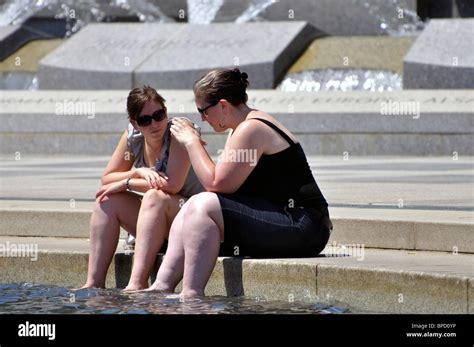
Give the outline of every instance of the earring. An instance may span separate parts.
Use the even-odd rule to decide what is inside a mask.
[[[221,123],[221,121],[220,119],[218,124],[221,129],[223,129],[227,126],[226,125]]]

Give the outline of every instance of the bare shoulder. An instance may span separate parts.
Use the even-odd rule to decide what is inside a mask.
[[[232,133],[229,139],[230,142],[250,145],[250,144],[254,145],[258,145],[259,140],[264,133],[259,125],[254,121],[245,120],[237,126],[235,130]]]
[[[254,119],[257,118],[264,119],[274,124],[290,137],[295,142],[297,142],[296,138],[279,122],[271,116],[261,111],[252,111],[249,115],[246,120],[241,123],[235,130],[230,140],[231,144],[236,147],[249,147],[256,148],[264,154],[273,154],[285,149],[289,146],[288,142],[273,129],[263,122]]]
[[[280,122],[270,115],[264,112],[260,111],[253,111],[249,116],[245,122],[250,122],[254,124],[256,123],[255,127],[256,126],[263,130],[272,136],[276,135],[275,134],[275,130],[271,129],[268,125],[262,122],[254,120],[252,119],[259,118],[264,119],[272,123],[280,129],[287,135],[295,142],[298,142],[294,135]]]

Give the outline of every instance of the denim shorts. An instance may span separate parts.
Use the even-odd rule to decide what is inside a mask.
[[[223,214],[224,224],[224,240],[220,248],[219,256],[248,256],[256,258],[305,257],[315,257],[323,250],[327,243],[330,235],[330,230],[322,223],[323,215],[317,209],[308,207],[290,207],[286,205],[278,204],[262,199],[232,194],[225,194],[217,193]]]

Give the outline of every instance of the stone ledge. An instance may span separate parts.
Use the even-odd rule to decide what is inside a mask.
[[[433,221],[421,221],[400,216],[386,220],[380,218],[388,213],[384,211],[372,211],[373,215],[377,215],[379,218],[355,217],[344,217],[339,214],[332,218],[335,229],[328,243],[347,244],[357,244],[372,248],[440,251],[466,253],[474,253],[474,232],[473,223],[468,220],[462,221],[457,220]],[[89,224],[92,203],[87,203],[88,209],[72,209],[68,211],[64,208],[55,210],[39,209],[0,208],[0,236],[85,238],[89,237]],[[459,212],[458,218],[471,216],[473,212]],[[424,213],[417,212],[429,216],[435,216],[439,211]],[[125,237],[126,233],[122,229],[120,237]]]
[[[395,251],[366,249],[364,260],[347,256],[309,258],[301,259],[259,259],[219,258],[206,290],[206,295],[219,295],[256,297],[260,300],[285,300],[319,302],[344,304],[355,311],[397,313],[474,313],[473,307],[468,305],[474,301],[473,293],[474,275],[473,271],[474,255],[456,255],[438,252]],[[28,258],[0,257],[0,282],[29,282],[74,287],[82,285],[85,280],[87,272],[88,242],[84,240],[41,238],[9,238],[1,237],[0,242],[38,242],[40,250],[37,261],[32,261]],[[119,252],[115,257],[108,274],[107,287],[123,287],[126,283],[131,270],[132,256]]]

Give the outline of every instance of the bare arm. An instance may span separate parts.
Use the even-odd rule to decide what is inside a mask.
[[[180,144],[173,136],[171,139],[167,169],[167,174],[168,178],[165,182],[161,189],[171,194],[175,194],[179,192],[182,188],[188,175],[191,164],[188,153],[185,147]]]
[[[125,130],[120,139],[118,144],[101,177],[101,182],[104,187],[100,191],[105,191],[105,186],[109,186],[115,183],[122,186],[124,190],[128,178],[133,178],[128,182],[131,189],[143,192],[145,192],[153,187],[143,176],[148,172],[144,170],[139,171],[133,167],[133,155],[130,151],[127,144],[127,137],[128,131]],[[155,178],[157,182],[163,182],[166,180],[164,179]],[[152,177],[158,176],[158,173],[148,173]]]
[[[125,130],[102,176],[101,180],[103,185],[114,183],[120,183],[124,185],[129,177],[130,178],[129,185],[131,189],[136,191],[145,192],[151,188],[160,189],[171,194],[175,194],[180,191],[184,184],[191,165],[188,154],[185,148],[181,145],[172,136],[170,146],[167,170],[167,175],[161,175],[147,168],[133,169],[133,156],[130,152],[127,143],[127,130]],[[144,178],[148,176],[148,180]]]
[[[136,169],[129,182],[130,189],[138,191],[145,192],[151,188],[163,190],[163,191],[174,195],[180,191],[184,184],[191,165],[189,159],[186,149],[178,143],[175,139],[171,139],[167,169],[167,173],[156,173],[153,169],[145,168]],[[140,175],[146,178],[140,178]]]
[[[133,169],[133,157],[128,148],[127,143],[127,130],[125,130],[115,150],[104,171],[102,175],[101,180],[102,185],[118,182],[133,176],[135,169]]]
[[[263,152],[265,145],[265,135],[258,126],[247,121],[245,121],[237,128],[227,142],[224,151],[224,158],[216,164],[214,163],[196,135],[192,134],[192,130],[183,123],[178,123],[176,126],[172,125],[172,132],[174,136],[179,136],[178,140],[184,144],[188,152],[191,163],[201,183],[206,190],[214,192],[231,193],[235,192],[243,183],[251,173]],[[255,162],[227,161],[225,154],[240,151],[251,155]]]

